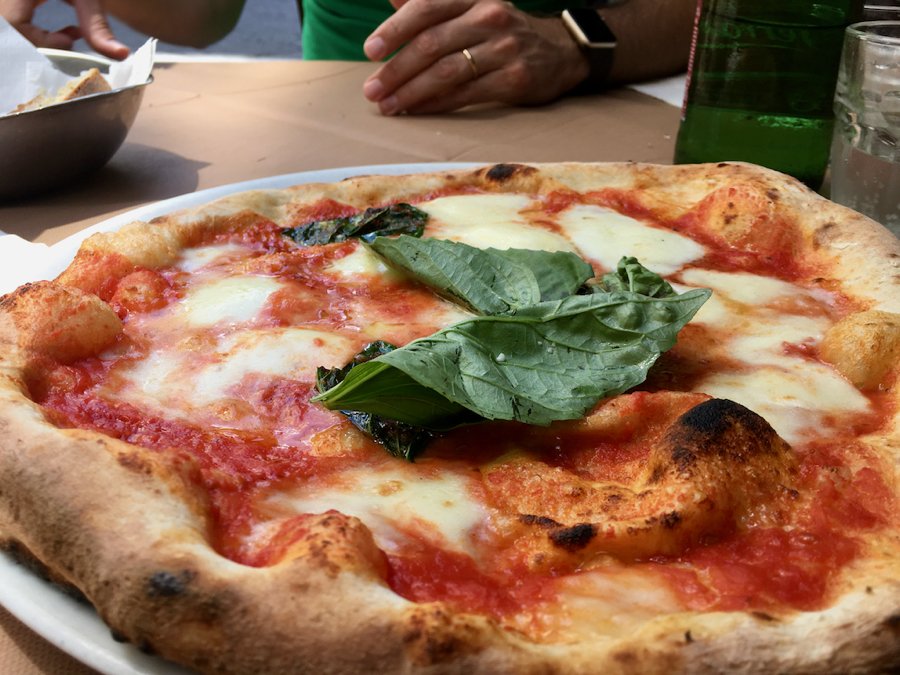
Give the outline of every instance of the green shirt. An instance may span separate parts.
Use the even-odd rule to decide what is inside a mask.
[[[373,30],[395,11],[387,0],[302,0],[303,13],[302,36],[303,58],[310,60],[367,60],[361,47]],[[581,5],[584,2],[559,0],[516,0],[515,5],[526,12],[545,13],[559,12],[563,9]]]

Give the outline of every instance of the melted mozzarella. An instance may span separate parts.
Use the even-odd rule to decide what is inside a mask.
[[[718,346],[729,354],[729,358],[746,363],[750,367],[744,370],[712,373],[697,384],[694,390],[740,403],[765,418],[781,437],[791,443],[801,442],[812,433],[824,436],[830,433],[829,416],[837,414],[859,414],[869,412],[872,406],[867,398],[829,366],[804,358],[801,354],[785,349],[786,345],[818,345],[831,323],[823,316],[808,316],[769,309],[764,305],[783,298],[811,296],[806,290],[783,281],[742,273],[727,273],[692,269],[682,274],[682,279],[693,284],[713,286],[714,294],[692,320],[710,327]]]
[[[176,267],[188,273],[193,273],[212,264],[228,259],[239,257],[248,250],[238,244],[221,244],[185,249],[182,253]]]
[[[749,273],[730,273],[696,268],[692,268],[684,271],[680,276],[687,285],[710,288],[716,293],[724,295],[736,301],[749,305],[765,305],[783,297],[794,297],[800,295],[809,295],[806,291],[790,283],[781,280]]]
[[[674,273],[687,263],[700,258],[706,253],[704,247],[685,236],[666,230],[651,226],[607,208],[591,205],[576,205],[562,212],[556,221],[584,255],[599,262],[607,269],[615,269],[621,256],[634,256],[647,268],[661,275]]]
[[[116,392],[112,395],[141,407],[188,419],[199,414],[197,410],[235,397],[234,389],[248,376],[258,374],[296,379],[307,382],[314,381],[317,366],[331,367],[346,364],[356,351],[356,342],[335,333],[301,328],[286,328],[263,331],[242,331],[222,338],[215,346],[201,354],[187,350],[154,351],[145,358],[117,370]]]
[[[526,196],[510,194],[491,195],[464,195],[439,198],[419,205],[431,218],[428,225],[428,237],[462,242],[478,248],[489,248],[506,249],[512,248],[554,251],[574,251],[572,244],[564,237],[545,228],[531,224],[522,212],[533,202]]]
[[[655,577],[647,575],[643,570],[610,567],[598,572],[588,572],[563,578],[556,587],[557,593],[548,613],[549,630],[557,629],[568,639],[575,637],[586,640],[597,640],[600,633],[609,636],[627,635],[644,622],[655,618],[662,614],[680,610],[680,602],[669,586]],[[565,619],[565,626],[555,625],[561,617]]]
[[[271,497],[269,505],[281,512],[318,514],[333,510],[358,518],[371,529],[378,545],[389,552],[396,550],[405,538],[404,532],[410,532],[459,551],[469,551],[472,547],[471,532],[485,517],[484,509],[470,493],[467,479],[451,473],[436,476],[419,474],[400,462],[392,462],[379,467],[351,469],[342,473],[339,482],[325,485],[312,484],[290,493],[282,493]]]
[[[178,316],[185,325],[196,328],[212,326],[216,324],[234,324],[251,322],[258,317],[271,294],[283,287],[282,283],[275,278],[258,276],[233,276],[235,277],[218,278],[194,288],[176,305]]]
[[[356,343],[338,334],[303,328],[288,328],[263,331],[245,331],[228,336],[221,341],[215,354],[215,360],[192,378],[193,400],[200,405],[209,404],[229,397],[233,389],[249,374],[259,374],[300,380],[309,382],[314,381],[317,366],[332,367],[345,365],[356,352]]]
[[[327,267],[326,271],[337,274],[349,280],[363,281],[367,278],[387,277],[393,273],[379,256],[372,252],[365,246],[359,244],[350,254],[334,261]]]
[[[827,415],[838,413],[864,413],[870,410],[869,400],[832,369],[816,362],[793,359],[789,367],[761,366],[746,372],[723,372],[710,374],[694,390],[737,402],[762,416],[780,436],[790,443],[800,443],[809,434],[814,433],[820,436],[828,433]]]

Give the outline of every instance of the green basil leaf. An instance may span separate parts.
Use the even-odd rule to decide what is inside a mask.
[[[416,239],[406,235],[393,239],[378,237],[371,242],[371,248],[393,267],[481,314],[507,314],[540,302],[563,298],[576,292],[594,273],[591,266],[575,254],[567,252],[552,252],[517,249],[479,249],[462,243],[432,239]]]
[[[385,400],[393,391],[401,392],[406,401],[416,401],[410,412],[405,405],[391,406],[389,415],[403,422],[425,426],[446,425],[451,406],[439,406],[425,389],[486,419],[515,420],[530,424],[546,425],[554,421],[582,417],[600,398],[616,395],[642,382],[661,352],[673,346],[678,332],[692,317],[709,296],[709,290],[699,289],[668,297],[656,298],[621,290],[572,296],[523,308],[514,315],[488,316],[467,320],[378,357],[356,368],[341,384],[315,398],[331,409],[351,409],[368,412],[387,410]],[[414,396],[415,386],[394,371],[401,371],[424,391]],[[435,414],[429,421],[425,400]]]
[[[364,412],[350,409],[341,411],[354,425],[388,450],[392,455],[411,461],[435,437],[434,433],[420,424],[410,424],[394,419],[393,408],[387,407],[387,415],[378,415],[376,411]],[[317,369],[317,388],[320,393],[330,390],[350,378],[352,391],[353,373],[359,366],[395,349],[394,345],[383,341],[376,341],[368,345],[352,359],[350,363],[342,368],[325,369],[321,367]],[[401,391],[394,389],[388,395],[392,400],[401,402],[406,400]],[[418,384],[412,396],[424,394],[427,399],[432,392],[424,391]],[[401,370],[393,373],[401,383],[406,376]],[[439,406],[446,406],[447,401],[436,395]],[[428,409],[433,413],[427,419],[433,419],[437,414],[433,408]],[[455,411],[467,412],[456,406]]]
[[[360,238],[367,242],[378,236],[404,234],[421,238],[428,216],[424,211],[405,203],[399,203],[383,207],[373,207],[351,216],[311,222],[299,227],[282,229],[283,234],[302,246],[309,246],[340,242],[352,237]]]
[[[593,291],[630,291],[652,297],[662,298],[676,295],[674,289],[660,276],[644,267],[633,257],[623,257],[618,263],[616,271],[605,274],[602,278],[600,288],[594,287]]]

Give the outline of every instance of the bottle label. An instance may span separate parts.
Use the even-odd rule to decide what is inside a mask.
[[[691,72],[687,99],[689,104],[803,117],[830,117],[835,83],[848,8],[830,7],[826,4],[725,0],[704,0],[695,32]]]

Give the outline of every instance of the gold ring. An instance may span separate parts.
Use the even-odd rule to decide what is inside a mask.
[[[473,75],[473,78],[478,78],[479,74],[476,62],[473,56],[467,48],[465,48],[460,51],[467,61]]]

